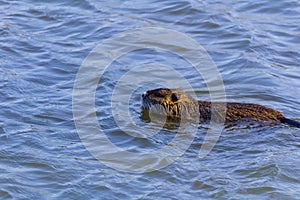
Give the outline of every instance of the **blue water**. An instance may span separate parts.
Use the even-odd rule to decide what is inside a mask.
[[[188,0],[172,1],[110,1],[104,2],[92,0],[58,1],[45,2],[28,0],[22,1],[0,1],[0,174],[0,199],[207,199],[300,199],[300,142],[299,129],[284,125],[261,127],[240,127],[225,129],[211,152],[203,160],[197,157],[207,129],[201,125],[194,134],[194,141],[180,158],[164,168],[144,173],[125,172],[104,164],[94,157],[86,147],[80,137],[76,128],[72,110],[73,90],[77,74],[84,61],[92,50],[106,40],[126,31],[132,31],[138,28],[160,27],[179,32],[193,39],[205,48],[220,72],[224,84],[227,101],[251,102],[265,105],[281,111],[289,118],[300,120],[299,100],[300,96],[300,67],[300,3],[296,0],[274,1],[205,1]],[[188,80],[199,99],[209,100],[210,96],[205,81],[190,64],[170,52],[155,50],[141,49],[115,60],[105,72],[100,82],[93,80],[97,87],[95,103],[97,118],[106,136],[117,146],[131,152],[152,152],[167,146],[174,138],[174,127],[166,127],[160,130],[159,134],[144,138],[133,137],[125,132],[140,133],[134,127],[130,127],[125,120],[121,125],[128,128],[122,129],[111,112],[119,107],[111,105],[111,95],[120,78],[137,66],[150,66],[143,76],[150,79],[149,85],[131,85],[130,81],[118,90],[120,97],[126,96],[129,87],[132,91],[129,101],[129,110],[132,121],[144,128],[143,136],[158,128],[159,123],[143,121],[140,117],[140,96],[145,90],[159,86],[159,67],[150,64],[162,64],[171,66]],[[121,41],[120,45],[131,46],[133,41]],[[213,82],[215,76],[211,76],[207,82]],[[179,48],[182,41],[175,41]],[[147,162],[142,165],[147,168]],[[176,84],[176,79],[172,80]]]

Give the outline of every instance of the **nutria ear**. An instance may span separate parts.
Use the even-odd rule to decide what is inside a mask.
[[[174,102],[179,100],[178,95],[176,93],[172,93],[171,98],[172,101]]]

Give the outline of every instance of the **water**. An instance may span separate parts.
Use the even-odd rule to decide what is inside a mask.
[[[72,110],[72,92],[77,73],[81,64],[95,46],[118,33],[144,27],[162,27],[181,32],[194,39],[206,49],[219,69],[225,85],[227,99],[231,101],[250,102],[262,104],[280,110],[288,117],[300,120],[299,104],[300,20],[300,4],[297,0],[275,1],[208,1],[182,0],[174,2],[168,1],[115,1],[103,2],[88,0],[40,2],[35,1],[0,1],[1,18],[0,23],[0,94],[0,172],[0,199],[190,199],[194,197],[202,199],[300,199],[299,129],[283,125],[271,127],[239,128],[226,129],[211,152],[203,159],[197,158],[206,131],[205,127],[200,126],[193,142],[183,156],[167,167],[147,173],[132,173],[120,171],[102,164],[90,154],[83,144],[76,130]],[[187,62],[168,52],[143,49],[129,54],[115,61],[98,84],[95,101],[98,121],[108,138],[116,145],[131,152],[150,152],[164,147],[173,139],[176,128],[166,127],[153,137],[138,138],[127,135],[117,124],[111,113],[110,96],[118,80],[134,67],[154,63],[172,66],[192,84],[199,99],[209,100],[209,92],[203,80]],[[135,86],[129,101],[130,114],[133,121],[144,128],[145,134],[157,129],[157,123],[148,123],[140,119],[140,95],[144,90],[158,86],[158,81],[148,85]],[[155,77],[155,67],[151,66],[148,77]],[[128,87],[120,91],[121,97],[126,94]],[[131,126],[124,121],[122,126]],[[140,132],[133,128],[132,133]],[[124,41],[126,45],[132,44]]]

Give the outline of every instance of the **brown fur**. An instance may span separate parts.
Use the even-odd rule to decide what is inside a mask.
[[[159,88],[160,89],[150,90],[146,92],[142,95],[143,101],[143,109],[149,110],[158,105],[161,109],[158,108],[158,111],[163,113],[169,117],[174,118],[188,117],[199,116],[201,121],[207,121],[211,119],[212,110],[211,112],[212,102],[198,101],[196,100],[181,90],[177,89]],[[248,103],[240,103],[230,102],[226,103],[222,102],[213,103],[213,108],[217,108],[224,105],[227,107],[226,113],[225,122],[235,122],[241,120],[251,120],[259,122],[282,122],[285,118],[282,113],[278,111],[261,105]]]

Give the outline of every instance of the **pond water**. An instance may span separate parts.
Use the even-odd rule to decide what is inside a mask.
[[[223,81],[227,101],[249,102],[261,104],[281,111],[289,118],[300,121],[300,67],[300,2],[296,0],[275,1],[261,0],[247,1],[189,0],[167,1],[97,1],[93,0],[41,1],[8,1],[0,0],[0,138],[0,199],[222,199],[300,199],[300,141],[299,128],[283,125],[255,127],[242,126],[224,129],[212,150],[203,158],[198,157],[208,129],[203,125],[189,125],[191,129],[178,130],[187,134],[177,134],[177,126],[173,123],[160,129],[161,121],[148,122],[141,117],[140,101],[142,92],[165,84],[181,88],[203,100],[221,99],[223,84],[214,84],[219,74]],[[87,71],[81,76],[77,76],[89,58],[97,60],[98,64],[104,62],[100,54],[91,54],[94,48],[117,35],[136,30],[158,30],[173,31],[192,39],[206,50],[219,72],[208,77],[201,76],[192,64],[177,54],[183,51],[182,45],[191,45],[168,35],[164,39],[173,42],[171,46],[158,41],[157,34],[150,38],[152,43],[141,42],[139,35],[128,40],[119,40],[121,48],[131,47],[135,50],[115,59],[101,74],[101,65],[94,65],[94,71]],[[163,151],[138,163],[137,158],[150,152],[156,152],[169,146],[168,152]],[[91,150],[84,141],[84,136],[89,136],[100,146]],[[79,98],[83,114],[78,121],[74,97]],[[84,91],[92,91],[94,110],[84,103],[91,99],[84,96]],[[76,94],[76,82],[82,78],[87,81]],[[124,154],[110,154],[110,146],[118,147]],[[84,118],[87,123],[85,129],[80,133],[78,122]],[[176,157],[177,147],[185,144],[188,139],[187,148]],[[168,75],[171,71],[189,82],[179,82],[177,77]],[[99,153],[108,153],[102,160],[93,154],[94,150]],[[126,161],[126,151],[136,156]],[[209,66],[201,64],[203,72],[209,71]],[[128,166],[127,171],[116,167],[121,165]],[[109,139],[111,145],[103,144],[104,138]],[[94,132],[96,127],[102,129],[102,133]],[[151,168],[151,164],[156,163],[161,167]],[[105,51],[106,55],[114,57],[113,53]],[[148,83],[140,84],[141,79]],[[98,125],[93,124],[95,118]]]

